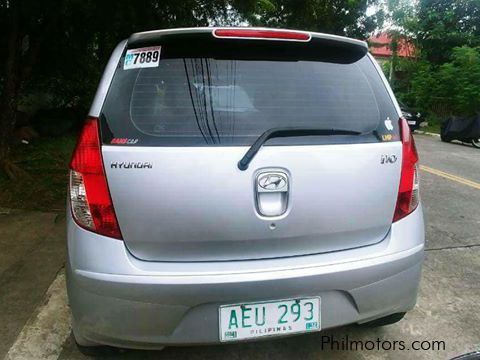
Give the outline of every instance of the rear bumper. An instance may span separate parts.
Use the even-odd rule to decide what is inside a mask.
[[[322,329],[371,320],[394,313],[407,311],[415,305],[423,258],[424,232],[422,212],[420,208],[409,216],[394,224],[385,240],[376,245],[339,252],[283,259],[216,263],[157,263],[140,261],[130,255],[122,242],[93,234],[80,228],[70,218],[68,224],[68,240],[69,252],[67,276],[68,293],[73,316],[76,335],[91,342],[129,348],[158,348],[166,345],[219,343],[218,306],[224,304],[314,296],[322,296]]]

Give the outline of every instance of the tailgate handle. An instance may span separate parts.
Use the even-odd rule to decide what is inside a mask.
[[[260,172],[256,178],[256,200],[257,210],[260,215],[270,217],[283,215],[288,207],[289,184],[289,180],[286,173],[278,171],[269,171],[267,172]]]

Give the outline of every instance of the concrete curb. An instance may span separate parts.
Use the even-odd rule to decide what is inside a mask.
[[[415,130],[415,133],[420,134],[432,136],[440,137],[440,134],[436,133],[428,132],[419,130]]]
[[[32,359],[45,360],[54,360],[58,358],[62,350],[63,345],[70,333],[70,316],[65,284],[65,272],[61,270],[46,292],[44,302],[36,310],[24,327],[3,360],[28,360]]]

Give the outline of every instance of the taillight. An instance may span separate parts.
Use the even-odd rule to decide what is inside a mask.
[[[73,216],[77,224],[88,230],[107,236],[119,239],[123,239],[122,238],[109,191],[104,169],[100,146],[98,118],[88,118],[84,125],[70,163],[70,182],[69,187],[71,206]]]
[[[212,34],[216,37],[221,38],[230,38],[253,39],[267,39],[276,40],[299,41],[304,41],[302,42],[310,41],[311,37],[310,33],[306,32],[285,30],[252,29],[246,28],[232,28],[230,29],[226,28],[224,29],[214,29]]]
[[[402,117],[399,121],[400,132],[402,143],[402,163],[400,183],[395,211],[393,219],[393,222],[400,220],[415,210],[419,202],[419,190],[418,167],[418,156],[414,140],[409,128],[407,121]]]

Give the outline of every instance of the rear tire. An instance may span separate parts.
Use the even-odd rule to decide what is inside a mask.
[[[94,358],[101,357],[117,357],[121,353],[125,352],[126,350],[109,346],[101,345],[95,345],[89,346],[81,345],[74,337],[75,343],[78,350],[81,354],[85,356]]]
[[[397,313],[389,315],[388,316],[377,319],[364,323],[360,324],[360,326],[365,327],[377,327],[389,325],[396,323],[403,319],[406,313],[402,312],[403,313]]]
[[[480,148],[480,138],[478,139],[472,139],[471,142],[472,145],[477,148]]]
[[[76,346],[79,352],[83,355],[89,357],[95,357],[99,356],[104,355],[104,347],[102,346],[86,346],[80,345],[76,340],[75,342]]]
[[[111,354],[112,352],[112,348],[95,343],[88,340],[81,336],[76,329],[75,322],[72,317],[72,336],[75,342],[77,348],[82,355],[89,357],[96,357],[104,355]]]

